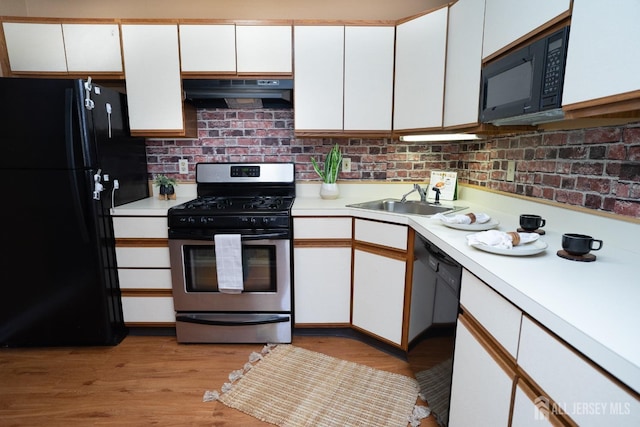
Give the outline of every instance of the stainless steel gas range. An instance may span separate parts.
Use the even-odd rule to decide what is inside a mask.
[[[197,163],[196,168],[197,198],[168,210],[169,242],[177,340],[183,343],[290,343],[292,332],[292,226],[291,209],[295,196],[294,163]],[[236,250],[229,255],[238,268],[230,274],[235,277],[241,289],[228,292],[224,284],[227,277],[221,277],[228,255],[222,251],[221,238],[231,239],[231,249],[236,238]]]

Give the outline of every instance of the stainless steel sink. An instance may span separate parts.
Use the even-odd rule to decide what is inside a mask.
[[[404,214],[430,216],[439,213],[450,213],[464,209],[467,207],[445,204],[437,204],[428,202],[416,201],[407,201],[403,202],[398,199],[382,199],[368,202],[346,205],[349,207]]]

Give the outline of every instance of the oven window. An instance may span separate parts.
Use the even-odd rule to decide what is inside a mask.
[[[272,245],[242,245],[242,259],[244,292],[276,292],[276,247]],[[215,252],[213,246],[193,245],[183,245],[184,255],[186,288],[187,292],[218,292]]]

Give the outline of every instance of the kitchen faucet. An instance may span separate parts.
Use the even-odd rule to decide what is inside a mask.
[[[406,202],[406,198],[411,194],[416,191],[419,193],[421,202],[425,202],[426,201],[427,193],[424,189],[421,188],[419,184],[413,184],[413,189],[409,192],[403,195],[401,199],[402,203]]]

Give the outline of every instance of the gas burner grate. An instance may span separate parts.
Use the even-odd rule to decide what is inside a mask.
[[[289,209],[292,203],[292,198],[277,196],[231,197],[209,196],[202,196],[183,205],[186,210],[197,211],[205,211],[228,210],[233,209],[251,211],[267,211],[284,210]]]
[[[233,206],[233,199],[224,197],[202,197],[186,203],[185,205],[185,209],[194,210],[222,210],[230,208]]]

